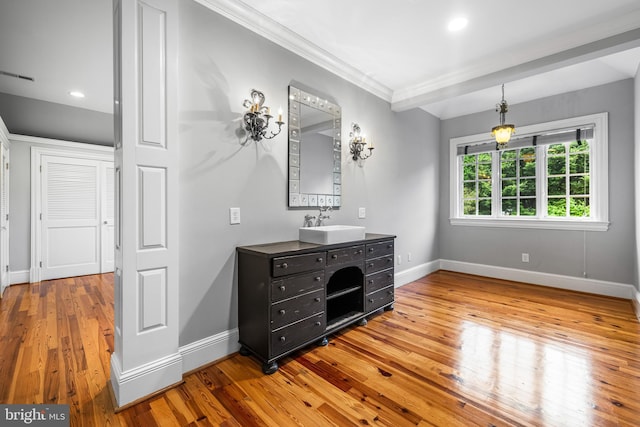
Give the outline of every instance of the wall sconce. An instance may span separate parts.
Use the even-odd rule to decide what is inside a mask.
[[[508,105],[504,97],[504,83],[502,86],[502,98],[501,102],[496,105],[496,111],[499,112],[500,121],[500,125],[493,127],[491,132],[492,136],[494,136],[498,146],[498,148],[505,148],[511,137],[515,132],[515,126],[512,124],[505,124],[506,113],[508,110]]]
[[[374,148],[372,142],[367,146],[365,135],[361,134],[361,130],[360,126],[356,123],[351,123],[351,131],[349,135],[350,138],[349,143],[350,153],[354,161],[365,160],[371,156],[373,152]],[[368,153],[364,150],[369,149]]]
[[[276,122],[278,129],[276,132],[270,131],[270,135],[267,135],[270,120],[274,117],[271,114],[270,108],[264,105],[265,97],[263,93],[255,89],[251,89],[251,100],[246,99],[242,105],[250,110],[244,114],[243,120],[245,129],[248,133],[246,138],[242,145],[246,144],[249,138],[257,142],[263,139],[271,139],[280,133],[283,124],[281,107],[278,112],[278,118]]]

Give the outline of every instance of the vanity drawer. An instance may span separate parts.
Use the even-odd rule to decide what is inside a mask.
[[[365,280],[366,285],[365,289],[365,293],[368,294],[376,291],[394,283],[394,269],[390,269],[367,276]]]
[[[310,316],[324,311],[324,289],[306,294],[271,305],[271,329],[274,330],[295,322]]]
[[[367,275],[389,268],[391,268],[394,266],[393,259],[393,254],[392,254],[378,258],[373,259],[369,259],[365,262],[366,272]]]
[[[322,288],[324,285],[324,270],[320,270],[292,277],[288,277],[275,281],[271,282],[271,301],[274,302],[300,295],[313,290]]]
[[[392,285],[387,287],[366,296],[365,301],[365,312],[368,313],[386,305],[394,301],[394,289]]]
[[[360,245],[358,246],[354,246],[342,249],[331,250],[327,252],[327,266],[336,265],[364,259],[364,245]]]
[[[326,328],[326,323],[324,313],[316,315],[271,333],[271,357],[274,357],[287,351],[303,344],[308,340],[321,337]]]
[[[311,270],[323,269],[325,265],[325,252],[319,252],[310,254],[279,257],[272,259],[272,276],[276,277],[303,272]]]
[[[381,242],[380,243],[370,244],[366,245],[366,259],[377,258],[386,255],[393,255],[394,251],[394,242],[391,240],[387,241]]]

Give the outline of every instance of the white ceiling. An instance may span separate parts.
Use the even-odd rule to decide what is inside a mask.
[[[511,105],[533,99],[610,82],[634,76],[640,62],[640,0],[535,0],[459,0],[451,2],[437,2],[421,0],[325,0],[312,2],[296,0],[195,0],[389,101],[396,112],[419,106],[442,119],[492,109],[501,96],[500,84],[505,83],[506,98]],[[0,92],[65,104],[105,112],[112,112],[112,0],[3,0],[0,4],[0,70],[33,77],[36,82],[0,75]],[[451,33],[446,29],[449,19],[464,15],[470,23],[462,32]],[[87,97],[78,100],[67,95],[70,90],[82,90]]]

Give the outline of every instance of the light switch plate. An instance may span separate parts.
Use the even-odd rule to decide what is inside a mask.
[[[229,209],[229,216],[230,224],[232,225],[241,223],[240,208],[236,207],[233,207]]]
[[[358,211],[358,218],[361,219],[362,219],[366,218],[366,208],[362,207],[360,207]]]

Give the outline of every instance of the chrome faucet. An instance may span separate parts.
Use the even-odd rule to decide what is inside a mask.
[[[308,214],[306,214],[304,218],[304,222],[303,227],[312,227],[313,225],[313,220],[317,218],[316,217]]]
[[[315,225],[316,227],[325,225],[324,224],[324,220],[329,218],[331,217],[328,215],[324,215],[324,212],[330,211],[333,209],[329,206],[319,207],[319,213],[317,218],[316,219]]]

